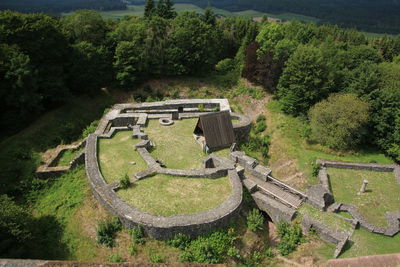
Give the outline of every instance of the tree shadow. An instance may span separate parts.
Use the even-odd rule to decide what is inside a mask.
[[[66,243],[62,240],[63,234],[65,230],[65,226],[54,216],[46,215],[36,219],[33,223],[33,236],[34,236],[29,245],[28,257],[35,259],[63,260],[69,259],[71,255],[69,248]]]

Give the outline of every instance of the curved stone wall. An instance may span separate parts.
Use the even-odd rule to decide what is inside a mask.
[[[162,168],[158,165],[148,152],[146,146],[139,145],[136,149],[149,165],[149,169],[143,172],[143,178],[152,171],[156,173],[162,173],[193,178],[215,178],[228,175],[233,190],[229,198],[218,206],[210,210],[193,214],[188,214],[164,217],[152,214],[139,210],[131,206],[118,196],[115,191],[119,187],[118,183],[110,184],[106,183],[100,171],[97,155],[98,138],[111,138],[117,131],[130,129],[134,130],[145,124],[148,118],[165,117],[169,114],[150,114],[143,113],[142,109],[165,109],[183,106],[188,109],[198,103],[214,105],[219,105],[220,109],[230,110],[228,100],[220,99],[211,100],[184,100],[137,104],[122,104],[116,105],[102,118],[96,131],[87,138],[85,164],[89,183],[95,196],[108,211],[119,218],[124,225],[130,228],[139,225],[143,227],[148,236],[157,239],[167,239],[178,233],[183,233],[193,237],[215,228],[226,226],[239,212],[242,204],[242,184],[233,162],[224,162],[216,156],[210,156],[212,160],[219,163],[217,167],[198,170],[177,170]],[[239,123],[234,124],[235,133],[242,139],[249,135],[250,127],[250,121],[247,117],[237,114],[232,114],[234,118],[239,119]],[[138,109],[142,113],[134,113]],[[197,116],[200,114],[192,114],[189,116]],[[148,146],[151,141],[145,141]],[[127,122],[131,125],[123,125]]]
[[[238,122],[233,123],[233,127],[236,139],[236,142],[241,143],[246,142],[248,139],[250,133],[251,127],[251,123],[250,119],[246,116],[239,114],[235,113],[231,113],[231,118],[239,120]]]

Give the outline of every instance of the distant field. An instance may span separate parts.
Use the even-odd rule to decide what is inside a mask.
[[[237,16],[250,18],[259,17],[266,15],[270,17],[277,18],[284,20],[297,20],[305,22],[310,22],[315,23],[319,21],[317,18],[290,13],[274,14],[269,13],[265,13],[253,10],[247,10],[236,12],[231,12],[223,9],[213,8],[214,13],[218,15],[227,16],[225,17]],[[144,12],[144,5],[128,5],[128,10],[122,10],[104,11],[99,13],[105,18],[116,19],[120,19],[126,16],[133,16],[142,17]],[[185,4],[175,4],[174,6],[175,10],[179,13],[186,11],[193,11],[199,14],[204,14],[204,9],[192,4]],[[65,13],[62,15],[67,15],[71,13]]]

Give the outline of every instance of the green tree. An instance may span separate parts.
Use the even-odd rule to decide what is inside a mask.
[[[33,221],[28,211],[15,203],[13,200],[6,195],[0,195],[0,257],[7,258],[14,258],[23,257],[26,253],[25,249],[26,249],[27,242],[31,240],[33,236],[31,226]]]
[[[154,0],[146,0],[145,8],[144,13],[144,17],[147,18],[151,18],[154,14],[156,10],[155,3],[154,5]]]
[[[281,75],[277,89],[277,94],[283,106],[284,111],[289,114],[296,115],[305,114],[309,109],[313,105],[320,100],[325,98],[329,93],[329,87],[327,87],[327,81],[328,71],[322,56],[320,49],[309,45],[300,45],[286,63],[286,67]]]
[[[104,43],[107,31],[106,23],[105,22],[99,13],[93,10],[80,10],[70,14],[72,15],[62,17],[61,22],[63,33],[68,37],[71,42],[75,43],[84,42],[88,42],[97,45]]]
[[[90,43],[85,41],[73,45],[71,55],[69,59],[70,63],[70,67],[68,69],[68,85],[72,92],[79,94],[85,93],[92,94],[98,92],[99,89],[108,85],[113,80],[112,56],[106,47],[102,46],[97,47]]]
[[[175,18],[177,14],[175,13],[173,5],[175,4],[171,1],[173,0],[159,0],[156,11],[157,16],[159,16],[166,19],[171,19]]]
[[[322,144],[334,149],[341,149],[339,150],[354,148],[363,141],[363,138],[367,132],[366,128],[368,125],[370,115],[369,110],[370,108],[368,103],[360,99],[356,95],[350,94],[335,94],[326,99],[316,104],[309,112],[310,121],[313,137]]]
[[[388,152],[392,157],[399,159],[400,157],[399,151],[400,137],[398,132],[400,118],[400,65],[393,63],[383,63],[379,65],[379,74],[381,77],[379,88],[370,93],[369,100],[372,107],[371,118],[372,118],[374,142],[381,148]]]
[[[216,18],[214,13],[211,7],[207,7],[205,10],[204,16],[203,18],[204,22],[210,25],[215,26],[216,24]]]

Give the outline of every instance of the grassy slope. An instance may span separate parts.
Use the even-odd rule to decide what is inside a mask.
[[[381,226],[386,226],[387,222],[384,214],[389,211],[396,212],[400,212],[400,186],[397,182],[393,173],[385,172],[374,172],[359,170],[348,170],[328,168],[328,172],[333,193],[334,194],[335,202],[346,203],[355,205],[368,222]],[[367,188],[367,192],[361,195],[357,195],[362,183],[365,179],[369,181]]]
[[[169,126],[163,126],[156,120],[149,120],[148,125],[143,131],[148,134],[149,140],[152,140],[156,146],[151,153],[153,157],[161,160],[165,164],[167,168],[178,169],[198,169],[202,168],[202,160],[208,156],[203,153],[201,146],[195,140],[193,136],[193,131],[197,122],[197,119],[183,119],[185,120],[175,121],[173,125]]]
[[[116,193],[133,206],[143,211],[158,215],[165,216],[194,213],[211,209],[219,205],[228,198],[232,191],[228,177],[224,177],[216,179],[176,177],[165,175],[156,175],[134,183],[131,187],[125,190],[120,190]]]
[[[377,151],[371,150],[348,152],[336,152],[329,149],[318,144],[310,144],[302,136],[306,123],[299,118],[295,118],[284,114],[280,112],[279,105],[276,101],[270,101],[266,107],[268,116],[267,117],[268,131],[272,136],[272,142],[275,142],[280,148],[279,154],[271,154],[271,161],[276,161],[285,156],[288,156],[297,160],[297,166],[306,176],[309,185],[318,184],[317,178],[311,176],[312,169],[312,165],[317,158],[332,160],[364,162],[375,162],[385,164],[390,164],[394,162],[383,154]]]
[[[100,139],[98,146],[98,156],[100,169],[107,183],[111,183],[119,181],[127,174],[130,178],[136,173],[147,169],[147,165],[139,153],[135,151],[135,146],[140,140],[131,138],[131,131],[123,131],[117,133],[110,139]],[[137,164],[130,164],[130,162],[134,162]]]

